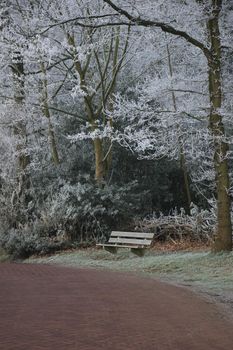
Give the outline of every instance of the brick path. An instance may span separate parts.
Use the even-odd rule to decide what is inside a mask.
[[[0,350],[7,350],[143,350],[233,350],[233,324],[223,318],[217,309],[213,305],[202,300],[194,294],[184,289],[160,283],[148,278],[137,277],[132,275],[103,271],[76,269],[42,265],[12,264],[0,264]]]

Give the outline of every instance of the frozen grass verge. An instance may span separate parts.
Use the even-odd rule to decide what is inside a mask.
[[[193,252],[159,253],[152,250],[147,252],[143,258],[139,258],[128,251],[123,249],[119,251],[115,256],[103,250],[89,249],[84,249],[71,252],[61,253],[49,257],[35,258],[28,259],[26,262],[37,263],[56,264],[81,268],[89,267],[90,268],[109,269],[119,271],[135,272],[148,274],[152,277],[159,278],[163,280],[194,287],[198,289],[206,291],[210,294],[220,296],[227,299],[229,298],[233,300],[233,253],[212,254],[209,252]]]
[[[1,248],[0,249],[0,263],[5,262],[10,260],[10,258],[8,254]]]

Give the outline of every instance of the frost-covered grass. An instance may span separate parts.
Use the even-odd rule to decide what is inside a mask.
[[[0,248],[0,263],[4,262],[10,259],[10,258],[4,250]]]
[[[115,256],[103,250],[89,249],[70,252],[62,253],[48,257],[30,259],[26,262],[56,264],[82,268],[87,267],[91,268],[108,269],[119,271],[129,271],[147,274],[153,277],[160,278],[164,280],[187,285],[198,287],[198,288],[217,295],[232,294],[233,300],[233,253],[212,254],[209,252],[196,252],[160,253],[153,251],[148,251],[143,258],[139,258],[128,251],[123,249],[119,251]]]

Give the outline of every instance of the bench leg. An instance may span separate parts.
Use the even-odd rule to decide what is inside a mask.
[[[106,246],[105,248],[104,246],[104,249],[113,254],[116,254],[117,252],[117,247],[110,247]]]
[[[140,257],[143,257],[145,253],[145,249],[143,248],[131,248],[131,252],[135,254]]]

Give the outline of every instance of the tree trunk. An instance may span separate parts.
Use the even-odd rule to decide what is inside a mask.
[[[51,121],[50,117],[48,120],[48,133],[49,141],[51,152],[52,158],[55,165],[59,165],[60,161],[58,153],[58,151],[55,136],[55,135]]]
[[[221,47],[219,27],[218,21],[222,2],[221,0],[212,0],[213,10],[212,15],[208,22],[208,26],[211,43],[211,55],[208,61],[209,71],[209,83],[210,105],[209,128],[212,134],[214,142],[214,164],[217,189],[217,226],[216,237],[213,248],[214,252],[227,251],[232,251],[232,237],[231,214],[231,206],[229,194],[229,189],[230,185],[228,163],[227,157],[228,145],[224,140],[225,131],[220,112],[222,101],[221,72]]]
[[[49,108],[46,100],[44,100],[43,103],[43,110],[44,114],[48,120],[48,139],[50,147],[52,159],[55,165],[59,165],[60,161],[58,151],[56,142],[55,135],[52,124],[51,119]]]
[[[22,110],[25,98],[24,87],[24,68],[23,59],[21,53],[17,51],[18,52],[14,52],[13,58],[11,66],[14,82],[14,98],[18,108],[18,109]],[[16,147],[19,154],[18,163],[19,170],[24,172],[27,166],[30,162],[29,156],[25,150],[27,141],[27,137],[26,128],[25,122],[19,120],[14,127],[14,132],[17,136],[19,140]]]
[[[190,189],[189,184],[189,178],[187,169],[186,165],[186,161],[184,151],[182,145],[180,148],[180,164],[183,174],[184,181],[184,185],[186,196],[187,206],[186,210],[188,214],[190,214],[190,210],[191,202],[192,202]]]
[[[93,140],[94,144],[95,160],[95,179],[97,183],[97,184],[101,185],[104,183],[106,172],[105,162],[103,160],[103,147],[102,140],[98,138],[97,138]]]
[[[17,137],[17,141],[16,150],[18,154],[18,158],[17,171],[18,171],[17,178],[17,182],[18,188],[13,192],[12,198],[16,198],[12,202],[16,201],[15,200],[24,202],[26,206],[29,200],[24,194],[26,189],[30,188],[30,179],[26,169],[30,162],[30,157],[27,151],[27,133],[26,122],[20,120],[15,123],[14,128],[14,133]],[[25,93],[24,90],[24,70],[23,57],[19,51],[14,51],[11,67],[13,75],[14,85],[14,96],[15,102],[17,106],[17,110],[23,112],[24,108]]]
[[[44,77],[42,81],[42,109],[45,116],[48,120],[48,137],[51,153],[52,159],[55,165],[59,165],[60,161],[57,146],[55,135],[51,119],[51,116],[48,103],[48,84],[46,75],[46,71],[45,66],[43,61],[41,64],[41,69],[43,73]]]
[[[179,141],[180,159],[180,166],[183,174],[184,186],[186,198],[187,205],[186,210],[187,213],[190,214],[190,206],[192,201],[189,183],[189,178],[186,164],[186,160],[184,151],[182,143],[181,137],[179,137]],[[166,47],[168,56],[168,63],[170,76],[172,79],[173,75],[173,71],[171,57],[169,47],[167,43]],[[174,91],[172,91],[172,99],[173,103],[174,111],[177,112],[177,108],[176,97]],[[166,37],[166,32],[165,34],[165,39]]]

